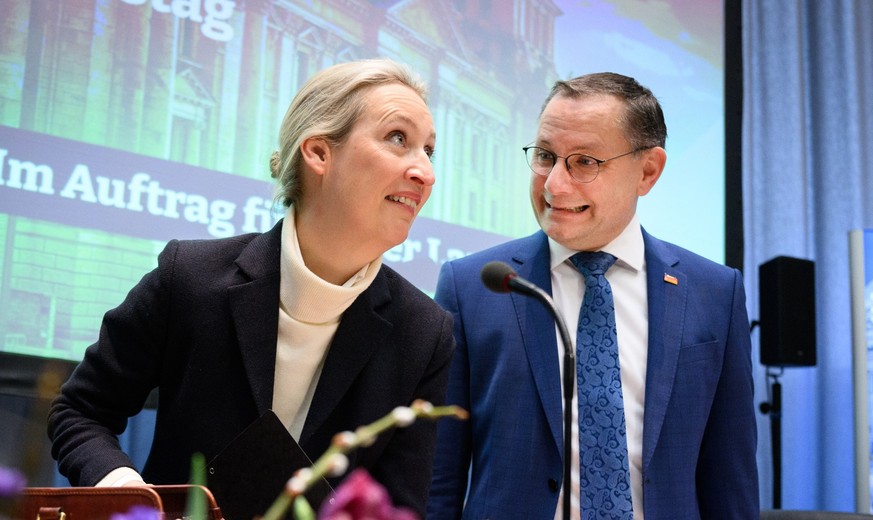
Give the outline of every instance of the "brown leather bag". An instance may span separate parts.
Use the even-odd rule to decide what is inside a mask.
[[[37,487],[25,488],[13,518],[17,520],[108,520],[114,513],[125,513],[136,505],[150,507],[157,511],[160,520],[178,520],[184,517],[189,493],[202,493],[206,500],[206,520],[223,520],[223,516],[211,492],[203,486],[179,485],[164,485],[160,486],[125,487],[63,487],[59,488]]]

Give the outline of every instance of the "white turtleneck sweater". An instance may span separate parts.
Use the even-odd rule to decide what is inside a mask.
[[[299,439],[323,365],[331,341],[338,327],[342,314],[372,282],[381,268],[381,256],[365,266],[342,286],[335,285],[320,278],[308,269],[303,260],[297,237],[293,207],[287,212],[283,226],[281,250],[279,323],[273,394],[273,410],[295,439]]]

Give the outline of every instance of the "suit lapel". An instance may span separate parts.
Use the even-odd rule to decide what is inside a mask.
[[[560,450],[563,444],[562,399],[560,371],[557,352],[557,341],[553,317],[543,304],[536,299],[515,293],[511,293],[512,301],[521,332],[522,339],[536,387],[557,449]],[[520,277],[530,281],[551,295],[552,290],[551,283],[550,254],[547,237],[544,233],[538,232],[528,241],[524,242],[517,256],[511,258]]]
[[[331,343],[313,399],[301,434],[300,445],[305,444],[331,414],[371,357],[385,341],[392,328],[392,324],[378,310],[391,300],[384,268],[376,277],[368,289],[364,291],[342,315],[341,322]],[[323,376],[330,373],[330,377]]]
[[[259,416],[272,407],[272,400],[278,327],[278,317],[282,220],[271,230],[253,239],[235,261],[248,281],[228,287],[230,307],[243,364],[258,411]]]
[[[649,310],[648,327],[648,352],[643,440],[643,472],[647,470],[658,442],[675,379],[683,325],[686,313],[687,296],[689,283],[683,271],[679,269],[677,256],[666,249],[663,244],[643,231],[646,252],[648,305]],[[665,274],[674,277],[677,283],[670,283],[665,280]]]
[[[259,416],[272,407],[278,327],[282,220],[272,230],[255,238],[242,252],[236,261],[246,281],[228,288],[231,312],[244,367]],[[376,310],[391,300],[386,277],[383,269],[370,285],[344,313],[326,358],[322,373],[332,375],[328,378],[320,378],[300,440],[300,444],[321,426],[373,354],[388,335],[393,325]]]

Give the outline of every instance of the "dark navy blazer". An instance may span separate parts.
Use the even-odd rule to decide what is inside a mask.
[[[145,276],[120,306],[106,313],[99,336],[54,402],[49,419],[49,430],[60,471],[75,485],[93,485],[115,467],[134,465],[120,449],[116,436],[125,429],[128,418],[139,412],[152,388],[160,389],[154,442],[142,473],[147,483],[187,483],[192,454],[199,451],[209,460],[272,405],[278,322],[281,222],[269,232],[215,240],[171,241],[160,255],[157,268]],[[299,442],[312,460],[326,450],[333,434],[369,423],[418,398],[442,404],[453,346],[451,315],[384,264],[373,282],[344,313],[329,350]],[[385,434],[372,446],[350,456],[352,466],[363,466],[389,490],[395,502],[424,512],[435,441],[435,423],[423,421]]]

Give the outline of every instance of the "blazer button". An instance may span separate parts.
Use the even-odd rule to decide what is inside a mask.
[[[556,480],[552,478],[548,479],[548,485],[549,489],[553,492],[557,492],[558,490],[558,484]]]

